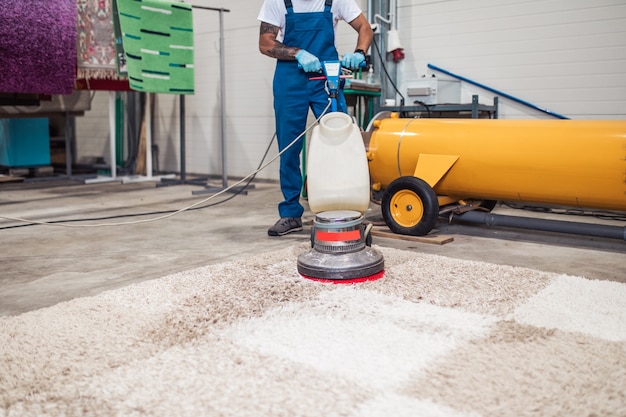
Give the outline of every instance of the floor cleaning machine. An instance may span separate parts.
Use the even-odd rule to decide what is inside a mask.
[[[313,227],[311,231],[311,249],[298,257],[297,266],[298,272],[305,278],[323,282],[342,283],[355,283],[380,279],[384,274],[384,260],[382,255],[371,247],[371,225],[364,225],[364,212],[368,209],[370,200],[370,183],[369,170],[365,147],[360,130],[351,116],[337,110],[337,100],[341,76],[341,66],[339,61],[325,61],[323,67],[331,104],[331,111],[322,117],[319,124],[313,129],[307,156],[307,191],[309,207],[315,215]]]

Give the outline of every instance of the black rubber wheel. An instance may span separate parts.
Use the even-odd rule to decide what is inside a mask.
[[[436,225],[438,218],[439,206],[437,196],[433,188],[424,181],[416,177],[406,176],[394,180],[384,191],[381,207],[383,217],[387,225],[394,233],[406,235],[423,236],[429,233]]]

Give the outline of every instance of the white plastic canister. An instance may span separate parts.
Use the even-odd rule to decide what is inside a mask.
[[[368,209],[370,198],[370,185],[369,172],[366,151],[360,131],[350,115],[339,112],[331,112],[322,117],[319,125],[314,128],[310,142],[307,160],[307,191],[310,210],[315,213],[334,210],[354,210],[363,213]]]

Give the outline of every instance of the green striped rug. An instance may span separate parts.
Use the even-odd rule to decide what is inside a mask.
[[[192,9],[191,5],[175,1],[161,0],[117,0],[123,47],[125,52],[130,86],[133,90],[157,93],[194,94],[194,46]]]

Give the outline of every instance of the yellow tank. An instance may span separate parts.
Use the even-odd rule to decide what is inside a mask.
[[[438,206],[464,200],[495,200],[534,203],[582,208],[626,211],[626,121],[533,120],[439,119],[404,119],[393,113],[391,117],[375,120],[370,127],[371,136],[367,152],[370,175],[374,191],[385,190],[400,177],[414,177],[422,180],[434,190]],[[395,200],[387,203],[397,207],[416,197],[401,192]],[[394,213],[397,218],[420,217],[419,210],[410,217],[407,212]],[[392,192],[402,191],[404,186],[396,187]],[[411,210],[415,210],[415,204],[409,204]]]

